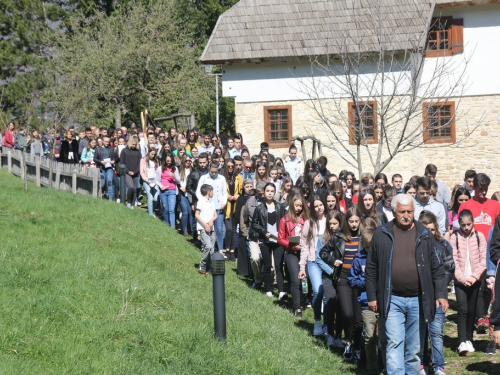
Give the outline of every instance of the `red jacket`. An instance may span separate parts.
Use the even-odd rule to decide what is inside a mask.
[[[294,253],[300,251],[295,248],[300,243],[294,244],[289,244],[289,236],[295,236],[295,229],[297,225],[300,225],[302,230],[304,223],[304,219],[301,215],[297,224],[291,221],[288,212],[280,221],[279,225],[278,236],[278,243],[283,246],[285,251]]]
[[[14,148],[14,137],[12,133],[8,130],[5,130],[3,140],[3,145],[6,147],[10,148]]]

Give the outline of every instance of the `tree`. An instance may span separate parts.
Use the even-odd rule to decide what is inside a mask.
[[[122,115],[127,114],[132,106],[142,102],[144,108],[148,108],[153,115],[189,111],[194,112],[200,106],[206,105],[210,100],[211,82],[197,62],[196,49],[189,45],[189,34],[177,25],[174,0],[146,4],[133,1],[108,17],[100,12],[89,18],[75,16],[69,20],[70,29],[59,33],[53,42],[55,56],[50,74],[59,89],[54,91],[57,97],[57,92],[65,93],[63,97],[52,98],[68,109],[74,122],[109,126],[114,121],[115,126],[121,126]]]
[[[319,129],[324,133],[323,147],[333,149],[342,160],[358,170],[360,176],[363,171],[363,164],[369,164],[376,176],[400,153],[411,151],[424,145],[425,135],[447,133],[451,123],[463,117],[455,114],[443,120],[434,121],[433,114],[447,111],[446,102],[453,98],[457,110],[459,106],[459,100],[467,88],[467,79],[465,73],[470,56],[463,53],[452,58],[440,57],[426,58],[429,29],[431,21],[421,27],[421,20],[429,19],[430,6],[426,5],[414,9],[413,18],[407,18],[406,32],[395,35],[388,33],[386,26],[394,20],[388,20],[382,3],[374,3],[366,7],[354,5],[354,27],[342,29],[333,37],[323,43],[329,51],[328,55],[310,55],[311,76],[300,79],[299,90],[309,98],[306,102],[314,111]],[[478,127],[465,124],[467,131],[453,143],[457,146]],[[424,147],[442,147],[443,144],[426,145]]]

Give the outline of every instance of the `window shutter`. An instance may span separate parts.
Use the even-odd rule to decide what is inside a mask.
[[[463,34],[463,19],[453,19],[452,21],[451,32],[451,50],[452,54],[454,54],[463,53],[464,49]]]

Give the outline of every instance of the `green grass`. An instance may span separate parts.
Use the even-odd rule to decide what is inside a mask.
[[[200,260],[200,252],[182,237],[167,228],[164,222],[150,217],[142,210],[132,211],[108,201],[38,188],[30,183],[28,192],[23,192],[21,180],[0,170],[0,259],[2,266],[0,274],[0,374],[193,374],[197,373],[226,374],[293,374],[350,372],[355,366],[343,364],[339,357],[325,349],[323,341],[311,337],[312,322],[297,322],[289,310],[250,288],[234,274],[234,266],[230,265],[226,276],[227,344],[223,345],[213,338],[213,315],[211,277],[199,275],[195,266]]]
[[[293,318],[289,303],[278,303],[249,288],[246,282],[236,276],[233,264],[227,264],[226,287],[227,322],[227,341],[225,345],[214,339],[211,277],[198,275],[195,265],[200,261],[200,252],[181,236],[175,233],[159,220],[149,217],[144,210],[131,210],[108,201],[38,188],[30,183],[28,192],[24,192],[21,180],[0,169],[0,307],[0,374],[335,374],[356,373],[355,366],[343,363],[339,354],[325,350],[323,339],[312,338],[312,311],[308,309],[302,322]],[[451,374],[489,373],[498,368],[498,357],[488,357],[480,352],[461,359],[449,347],[455,348],[456,325],[446,324],[446,358]]]

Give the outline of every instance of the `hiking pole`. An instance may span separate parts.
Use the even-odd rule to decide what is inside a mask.
[[[213,278],[213,293],[214,315],[214,328],[217,338],[221,341],[226,341],[226,319],[225,296],[225,285],[224,281],[225,269],[225,261],[224,257],[220,252],[216,251],[211,258],[211,270]]]

